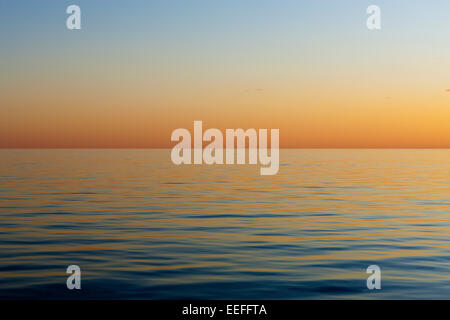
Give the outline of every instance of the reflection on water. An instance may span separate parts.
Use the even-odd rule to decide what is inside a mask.
[[[219,166],[174,166],[170,160],[170,150],[2,150],[0,157],[0,298],[140,298],[163,299],[184,298],[241,299],[364,298],[450,298],[450,150],[281,150],[279,174],[274,176],[260,176],[258,166],[245,165]],[[382,268],[382,290],[376,292],[367,290],[365,269],[373,263]],[[80,265],[82,272],[82,291],[69,291],[66,287],[66,267],[72,264]]]

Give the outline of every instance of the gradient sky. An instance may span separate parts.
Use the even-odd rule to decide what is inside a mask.
[[[450,147],[450,66],[450,0],[308,0],[153,0],[149,1],[101,0],[44,1],[0,0],[0,147],[170,147],[171,130],[182,127],[192,130],[193,120],[203,120],[204,127],[227,128],[280,128],[280,147],[403,147]],[[82,12],[82,31],[66,30],[66,7],[71,4],[80,5]],[[366,27],[366,7],[371,4],[380,5],[382,15],[382,31],[369,31]]]

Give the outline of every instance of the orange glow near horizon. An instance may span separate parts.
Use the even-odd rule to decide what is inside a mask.
[[[100,92],[98,99],[91,97],[73,98],[68,95],[29,96],[11,95],[7,102],[7,117],[0,118],[0,148],[168,148],[174,145],[170,140],[171,132],[177,128],[185,128],[193,132],[193,120],[203,120],[203,128],[219,128],[223,131],[227,128],[280,128],[280,148],[450,148],[450,107],[450,95],[437,93],[428,105],[423,101],[398,97],[374,99],[345,96],[336,98],[333,92],[329,97],[295,96],[294,89],[287,89],[283,92],[266,89],[249,93],[236,90],[209,90],[208,94],[193,95],[184,100],[185,92],[177,97],[147,97],[144,92],[132,92],[128,98],[125,91],[106,98]],[[25,107],[34,104],[34,108]]]

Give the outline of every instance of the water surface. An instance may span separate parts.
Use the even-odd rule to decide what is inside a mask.
[[[364,299],[403,298],[450,298],[450,150],[281,150],[279,174],[272,176],[260,176],[258,166],[244,165],[224,166],[174,166],[170,160],[170,150],[0,150],[0,298],[74,298],[213,299],[291,299],[360,298]],[[366,268],[373,263],[382,268],[382,289],[375,292],[366,288]],[[82,291],[66,289],[66,267],[72,264],[79,265],[82,271]]]

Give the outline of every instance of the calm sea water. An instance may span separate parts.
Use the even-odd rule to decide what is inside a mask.
[[[281,167],[277,176],[259,176],[259,166],[242,165],[226,166],[174,166],[170,160],[170,150],[1,150],[0,158],[0,298],[127,298],[172,299],[179,298],[202,299],[297,299],[352,298],[373,299],[396,298],[450,298],[450,150],[281,150]],[[366,268],[372,264],[380,265],[382,273],[382,289],[375,292],[366,288]],[[82,291],[66,289],[66,267],[72,264],[79,265],[82,271]]]

